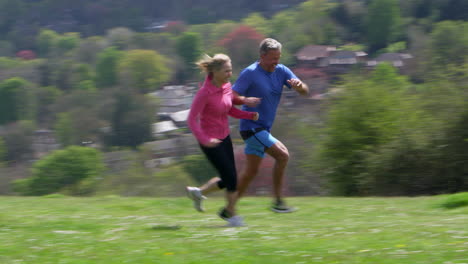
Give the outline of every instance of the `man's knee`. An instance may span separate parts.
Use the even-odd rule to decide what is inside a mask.
[[[285,163],[286,163],[289,161],[289,157],[290,157],[288,149],[280,142],[278,141],[277,143],[268,150],[268,154],[269,154],[274,158],[276,162]]]

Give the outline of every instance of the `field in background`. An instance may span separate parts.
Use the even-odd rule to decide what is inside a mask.
[[[149,263],[176,264],[199,263],[209,264],[230,263],[248,264],[335,263],[358,264],[455,264],[468,263],[468,206],[448,210],[437,206],[442,196],[407,198],[348,198],[302,197],[288,198],[289,203],[300,208],[297,212],[289,214],[278,214],[268,211],[270,199],[249,197],[240,201],[239,210],[249,226],[238,228],[225,228],[223,221],[216,216],[216,212],[224,204],[221,197],[206,200],[207,213],[199,213],[193,210],[188,198],[130,198],[112,197],[75,198],[53,195],[46,197],[0,197],[0,264],[19,263],[78,263],[82,264]]]

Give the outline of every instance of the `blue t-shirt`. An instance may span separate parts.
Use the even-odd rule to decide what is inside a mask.
[[[275,118],[278,105],[281,98],[283,87],[285,85],[289,88],[291,88],[287,81],[287,80],[298,77],[287,67],[281,64],[278,64],[274,72],[267,72],[261,67],[257,61],[243,70],[234,85],[232,89],[243,96],[250,97],[257,97],[261,98],[261,103],[255,107],[248,107],[244,104],[241,110],[259,112],[260,116],[259,120],[255,121],[251,120],[241,119],[240,124],[240,130],[250,130],[255,128],[262,127],[270,131]]]

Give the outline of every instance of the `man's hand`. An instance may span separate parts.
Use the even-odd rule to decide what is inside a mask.
[[[298,79],[289,79],[291,80],[287,80],[288,84],[301,95],[305,96],[308,95],[309,91],[309,89],[307,85]]]

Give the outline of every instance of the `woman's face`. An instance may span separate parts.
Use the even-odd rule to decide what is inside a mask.
[[[229,82],[232,75],[232,67],[231,62],[227,62],[218,70],[213,72],[213,78],[216,82],[218,84],[224,84]]]

